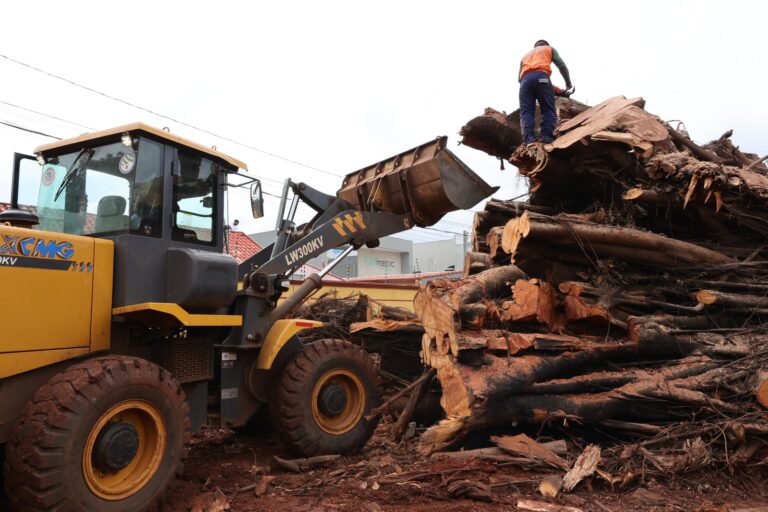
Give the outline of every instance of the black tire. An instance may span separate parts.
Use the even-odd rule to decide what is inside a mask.
[[[370,438],[378,423],[378,419],[367,422],[364,417],[374,408],[380,404],[375,365],[366,352],[359,347],[346,341],[334,339],[322,339],[309,344],[288,362],[279,380],[270,404],[271,418],[276,431],[287,446],[300,455],[307,457],[316,455],[353,453],[360,450]],[[324,414],[317,409],[318,400],[313,396],[316,389],[325,390],[322,382],[332,383],[337,378],[360,384],[351,393],[347,393],[347,404],[354,402],[360,404],[356,413],[345,414],[348,425],[339,425],[336,432],[328,432],[328,425],[323,428]],[[334,419],[339,416],[327,416]],[[316,407],[313,411],[313,401]]]
[[[96,511],[125,512],[155,510],[165,492],[183,468],[190,426],[188,405],[181,387],[169,372],[143,359],[124,356],[104,356],[77,364],[58,374],[37,391],[33,399],[26,407],[7,444],[4,468],[5,486],[13,510]],[[135,425],[143,432],[135,461],[140,466],[145,460],[138,455],[150,457],[152,470],[135,480],[133,487],[125,480],[119,485],[128,485],[130,490],[122,494],[114,493],[106,499],[95,492],[92,481],[121,474],[86,468],[86,444],[93,448],[101,437],[95,425],[110,425],[111,411],[123,411],[116,421]],[[163,425],[156,430],[165,434],[154,436],[158,443],[152,446],[149,433],[155,425]],[[123,471],[131,471],[128,465]]]

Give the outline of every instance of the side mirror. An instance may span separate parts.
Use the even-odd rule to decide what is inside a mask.
[[[251,203],[252,213],[255,220],[264,216],[263,197],[261,183],[258,179],[250,186]]]

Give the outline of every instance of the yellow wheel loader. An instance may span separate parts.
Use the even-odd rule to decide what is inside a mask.
[[[203,425],[244,427],[259,409],[268,405],[275,428],[290,449],[303,456],[354,452],[367,442],[375,426],[364,418],[379,401],[374,364],[363,350],[345,340],[323,340],[304,345],[296,334],[320,323],[287,317],[321,285],[323,276],[355,248],[376,246],[380,237],[436,222],[448,211],[470,207],[495,191],[448,151],[443,137],[346,176],[335,196],[286,179],[277,216],[276,242],[240,265],[227,253],[225,215],[228,193],[245,188],[255,217],[262,216],[262,187],[240,160],[139,122],[41,146],[31,156],[15,154],[10,208],[0,215],[0,440],[4,447],[4,485],[13,510],[38,510],[131,512],[153,508],[182,468],[189,435]],[[346,247],[324,270],[310,276],[291,296],[283,297],[289,276],[310,259],[336,247]],[[317,212],[309,222],[298,226],[293,217],[301,201]]]

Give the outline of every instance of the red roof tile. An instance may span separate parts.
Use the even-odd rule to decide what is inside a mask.
[[[228,231],[228,253],[235,258],[238,265],[260,251],[262,247],[252,239],[242,232],[234,231]]]

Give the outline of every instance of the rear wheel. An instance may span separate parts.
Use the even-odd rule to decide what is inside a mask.
[[[180,386],[169,372],[145,360],[124,356],[107,356],[80,363],[53,377],[48,384],[40,388],[25,410],[6,447],[5,484],[12,507],[19,510],[126,511],[150,510],[156,507],[162,495],[181,470],[189,431],[188,406]]]
[[[360,450],[369,439],[379,420],[368,422],[364,418],[380,401],[376,380],[376,369],[368,354],[357,346],[342,340],[323,339],[308,345],[287,363],[271,401],[271,417],[277,433],[291,449],[304,456],[351,453]]]

